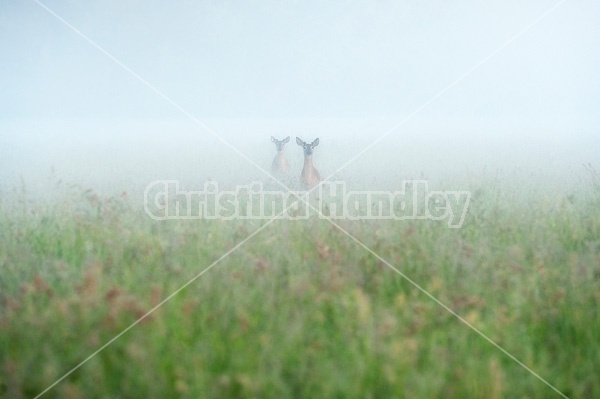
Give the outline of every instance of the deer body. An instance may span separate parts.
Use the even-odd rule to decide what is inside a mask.
[[[312,156],[313,150],[319,143],[319,139],[317,138],[310,144],[302,141],[298,136],[296,139],[297,144],[303,147],[304,153],[304,165],[301,174],[300,178],[304,189],[311,189],[320,183],[321,179],[320,174],[314,166],[312,160]]]
[[[289,164],[285,156],[284,149],[284,145],[291,140],[289,136],[282,140],[279,140],[271,136],[271,141],[276,144],[277,153],[272,162],[271,170],[274,176],[281,177],[287,176],[289,171]]]

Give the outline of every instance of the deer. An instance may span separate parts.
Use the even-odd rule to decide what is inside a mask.
[[[279,140],[272,136],[271,135],[271,140],[276,146],[277,153],[274,158],[272,163],[271,170],[274,176],[282,177],[287,176],[289,169],[289,165],[284,152],[284,145],[289,142],[290,138],[289,136],[282,140]]]
[[[304,153],[304,165],[300,177],[302,183],[303,189],[311,189],[320,183],[321,179],[320,174],[314,166],[312,160],[312,156],[314,148],[319,144],[319,138],[317,138],[310,144],[303,141],[300,138],[296,137],[296,141],[298,145],[303,147]]]

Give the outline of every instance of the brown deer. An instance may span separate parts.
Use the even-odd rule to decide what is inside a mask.
[[[282,140],[279,140],[271,136],[271,141],[276,144],[277,153],[272,162],[271,170],[274,176],[279,177],[284,177],[288,175],[289,169],[289,165],[284,153],[284,145],[289,142],[290,138],[289,136]]]
[[[300,177],[302,183],[303,189],[311,189],[317,185],[318,185],[321,180],[320,174],[314,166],[312,162],[312,158],[313,150],[319,143],[319,138],[317,138],[310,144],[303,141],[300,138],[296,137],[296,141],[298,145],[302,146],[304,151],[304,165]]]

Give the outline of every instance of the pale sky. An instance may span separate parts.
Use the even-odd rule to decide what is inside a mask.
[[[361,149],[349,146],[343,154],[336,144],[350,139],[367,144],[423,105],[427,105],[409,121],[365,155],[375,159],[397,147],[399,157],[410,157],[407,150],[447,141],[463,148],[473,141],[483,161],[493,154],[501,161],[503,155],[485,144],[504,142],[508,148],[528,145],[556,152],[575,143],[569,154],[573,163],[597,161],[600,148],[600,2],[591,0],[567,0],[506,46],[500,47],[554,6],[556,1],[305,1],[101,1],[47,0],[42,3],[178,105],[228,140],[238,140],[256,162],[268,166],[273,155],[269,136],[299,135],[307,139],[322,136],[322,162],[339,157],[339,165]],[[220,151],[227,158],[237,157],[195,122],[32,0],[4,0],[0,5],[0,149],[3,180],[47,172],[51,165],[66,175],[83,171],[90,159],[101,159],[110,164],[109,173],[141,173],[143,168],[157,171],[162,161],[152,156],[167,148],[183,152],[171,158],[193,160],[164,168],[177,175],[177,168],[198,169],[202,179],[211,173],[202,171],[202,153]],[[438,97],[434,97],[495,51],[495,55]],[[423,168],[432,163],[424,151]]]

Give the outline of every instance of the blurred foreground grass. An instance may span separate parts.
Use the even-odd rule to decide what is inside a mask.
[[[49,398],[496,398],[561,397],[327,222],[318,218],[302,221],[276,221],[43,395]],[[0,398],[31,398],[38,394],[258,228],[265,221],[154,221],[125,197],[102,198],[90,191],[76,190],[60,198],[44,202],[2,200],[0,218]],[[520,202],[485,184],[475,189],[464,227],[450,230],[445,222],[417,221],[343,221],[342,226],[569,397],[585,398],[600,397],[600,197],[597,191],[568,196],[532,194]]]

